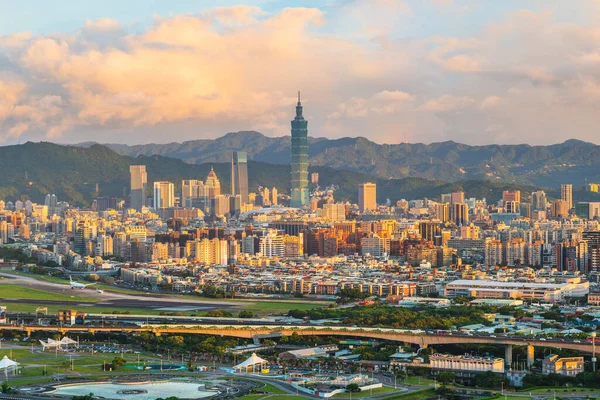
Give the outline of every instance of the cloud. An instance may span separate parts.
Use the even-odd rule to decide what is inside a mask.
[[[289,8],[273,11],[247,5],[206,9],[196,14],[158,16],[150,26],[130,31],[131,26],[117,19],[106,18],[85,21],[75,32],[35,35],[24,31],[0,37],[0,141],[11,142],[21,134],[31,138],[75,142],[89,140],[139,142],[192,139],[220,136],[228,131],[255,129],[270,135],[289,135],[289,120],[293,118],[296,91],[301,89],[312,136],[366,136],[376,141],[438,141],[451,139],[470,143],[507,142],[546,143],[560,141],[571,135],[597,142],[597,109],[600,104],[600,31],[596,22],[600,14],[589,13],[591,23],[568,23],[556,17],[556,10],[518,10],[499,16],[466,34],[451,35],[454,28],[427,30],[438,34],[414,35],[428,8],[436,15],[455,6],[452,1],[350,0],[330,3],[322,8]],[[448,26],[478,16],[476,12],[466,9],[448,16]]]
[[[350,118],[360,118],[372,116],[378,116],[396,113],[410,105],[414,98],[411,94],[398,90],[392,91],[384,90],[368,98],[353,97],[346,102],[339,104],[336,111],[331,114],[327,117],[331,119]]]
[[[474,99],[467,97],[458,97],[450,95],[443,95],[438,98],[430,100],[418,108],[422,111],[445,112],[470,107],[475,103]]]

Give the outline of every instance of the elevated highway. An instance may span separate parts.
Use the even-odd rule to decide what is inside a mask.
[[[414,331],[384,328],[292,326],[287,325],[281,326],[233,325],[147,325],[134,327],[122,326],[43,326],[21,325],[0,325],[0,330],[22,331],[28,334],[39,331],[58,332],[63,334],[88,332],[93,334],[98,332],[133,333],[148,332],[158,336],[165,334],[187,334],[210,335],[251,339],[278,336],[290,336],[294,334],[301,336],[334,336],[366,338],[406,343],[426,347],[430,345],[457,344],[483,344],[504,345],[506,349],[505,363],[508,367],[512,364],[512,346],[527,346],[527,359],[529,364],[534,364],[534,347],[543,347],[569,349],[595,356],[595,345],[585,340],[552,338],[509,336],[455,334],[451,335],[430,334],[420,331]]]

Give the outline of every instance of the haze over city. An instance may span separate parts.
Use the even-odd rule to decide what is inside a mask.
[[[600,141],[597,136],[600,68],[600,1],[340,0],[157,1],[0,0],[0,399],[15,400],[294,400],[298,399],[433,400],[588,400],[600,398],[600,365],[597,357],[600,329]]]
[[[230,131],[255,130],[270,136],[285,136],[288,130],[288,109],[294,105],[297,89],[311,105],[307,115],[312,122],[311,136],[332,138],[362,136],[379,143],[455,141],[468,144],[554,144],[573,137],[599,144],[596,131],[599,96],[598,56],[600,7],[596,0],[576,0],[567,2],[525,1],[486,2],[445,0],[261,1],[179,1],[171,3],[155,1],[97,2],[60,1],[58,8],[50,1],[32,0],[25,5],[3,0],[0,21],[0,143],[9,144],[46,140],[70,144],[93,140],[102,143],[159,143],[219,137]]]

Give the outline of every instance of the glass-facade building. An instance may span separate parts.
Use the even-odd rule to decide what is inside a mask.
[[[307,127],[308,121],[304,119],[302,114],[303,110],[300,99],[300,93],[298,93],[298,102],[296,108],[296,116],[291,122],[291,196],[290,207],[300,208],[309,203],[308,176],[308,131]]]
[[[241,195],[241,201],[244,205],[248,203],[248,180],[247,157],[247,153],[243,151],[233,152],[232,163],[232,180],[231,184],[232,188],[232,195]]]

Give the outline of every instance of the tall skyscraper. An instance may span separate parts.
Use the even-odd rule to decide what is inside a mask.
[[[247,158],[247,153],[242,151],[237,152],[233,152],[232,160],[231,183],[231,193],[233,196],[240,195],[242,203],[248,203],[248,181]]]
[[[199,180],[182,180],[181,203],[181,207],[193,207],[193,200],[199,198],[201,189],[204,185],[203,181]]]
[[[147,180],[146,165],[130,165],[130,208],[140,211],[145,204],[145,199],[147,187]]]
[[[453,206],[454,213],[453,214],[453,219],[457,226],[465,226],[469,224],[469,215],[468,208],[467,204],[463,203],[454,203]]]
[[[308,121],[304,119],[302,114],[303,110],[300,99],[300,92],[298,92],[298,102],[296,108],[296,117],[291,122],[291,197],[290,206],[298,208],[308,204],[309,200],[308,181],[308,131],[307,127]]]
[[[51,216],[55,215],[57,211],[57,196],[54,194],[47,194],[45,198],[45,204],[48,208],[48,215]]]
[[[572,196],[572,184],[562,184],[561,187],[561,200],[565,201],[569,210],[572,209],[573,205]]]
[[[547,202],[546,195],[544,191],[541,190],[539,191],[532,192],[531,197],[532,208],[535,210],[545,210],[547,206],[546,204]]]
[[[360,184],[358,190],[359,208],[361,212],[369,211],[373,211],[377,209],[376,202],[376,183],[367,182],[367,183]]]
[[[154,182],[154,209],[156,210],[164,208],[169,208],[174,207],[175,200],[174,191],[174,184],[170,182],[164,181]]]

